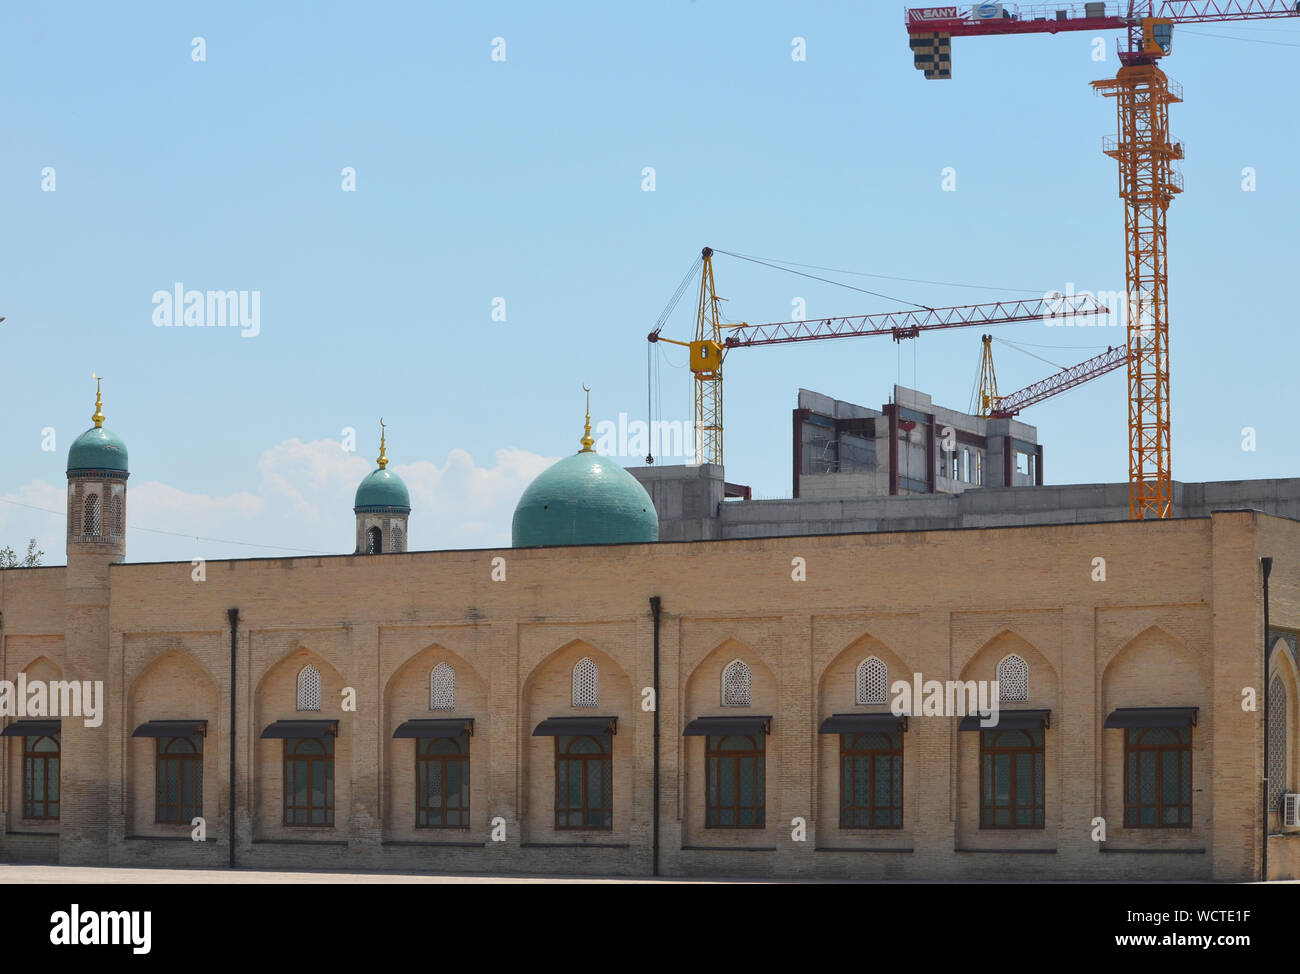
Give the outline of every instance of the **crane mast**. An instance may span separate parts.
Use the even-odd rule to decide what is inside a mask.
[[[1169,105],[1181,101],[1180,93],[1153,61],[1124,64],[1114,79],[1092,82],[1094,89],[1116,100],[1118,125],[1116,138],[1106,141],[1104,152],[1119,163],[1119,192],[1125,207],[1129,429],[1130,519],[1168,518],[1172,511],[1168,286],[1166,213],[1171,200],[1183,190],[1181,177],[1173,168],[1174,161],[1183,158],[1182,146],[1171,139],[1169,131]]]

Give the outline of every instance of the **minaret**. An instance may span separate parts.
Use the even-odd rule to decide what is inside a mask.
[[[60,666],[63,677],[101,688],[99,724],[92,727],[83,716],[60,715],[60,766],[59,863],[64,864],[101,864],[107,861],[112,811],[120,806],[120,795],[108,774],[113,752],[107,741],[118,719],[124,688],[112,676],[123,672],[120,635],[114,640],[109,627],[112,564],[123,562],[125,551],[127,452],[124,442],[104,426],[100,377],[92,376],[98,381],[93,426],[78,437],[70,447],[67,468],[68,492],[67,561],[63,602],[64,630]]]
[[[126,483],[129,475],[127,447],[120,438],[104,427],[105,418],[102,408],[102,377],[94,376],[97,383],[95,411],[92,417],[93,426],[78,437],[70,447],[67,469],[68,491],[67,552],[70,567],[75,554],[85,554],[106,562],[123,562],[125,553]]]
[[[401,553],[407,551],[407,531],[410,508],[409,493],[401,477],[386,469],[389,461],[386,452],[386,427],[381,417],[381,440],[377,467],[360,484],[355,495],[354,512],[356,519],[356,543],[355,554]]]

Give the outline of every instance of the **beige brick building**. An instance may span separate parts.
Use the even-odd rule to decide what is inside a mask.
[[[916,879],[1247,880],[1269,876],[1300,877],[1300,839],[1282,825],[1280,796],[1300,788],[1296,630],[1300,630],[1300,522],[1245,510],[1177,520],[703,541],[563,544],[488,550],[383,553],[191,563],[124,564],[125,447],[118,468],[100,454],[70,464],[68,566],[0,572],[0,663],[13,687],[102,680],[103,720],[8,710],[0,771],[4,860],[94,864],[514,872]],[[988,730],[914,699],[901,719],[890,704],[916,679],[1000,683],[999,724]],[[575,497],[579,526],[618,515],[637,495]],[[1271,652],[1272,760],[1265,762],[1265,557]],[[555,496],[529,488],[515,521],[530,507],[557,515]],[[357,516],[371,524],[402,506],[360,503]],[[612,477],[587,450],[580,476]]]

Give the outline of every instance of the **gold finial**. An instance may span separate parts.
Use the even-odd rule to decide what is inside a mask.
[[[92,420],[96,428],[102,428],[105,420],[105,417],[102,411],[102,399],[101,388],[102,378],[92,371],[92,377],[97,381],[96,408]]]
[[[388,462],[386,452],[385,425],[381,417],[380,421],[381,427],[381,438],[380,453],[377,462],[380,469],[385,469]]]
[[[578,452],[593,452],[592,448],[595,442],[591,435],[590,410],[590,388],[583,385],[583,388],[586,393],[587,406],[586,410],[585,433],[581,439],[582,449]]]

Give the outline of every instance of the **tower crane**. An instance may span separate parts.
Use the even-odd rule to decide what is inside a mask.
[[[951,37],[1117,29],[1127,31],[1128,47],[1119,54],[1121,66],[1115,78],[1091,82],[1096,91],[1117,101],[1118,133],[1103,142],[1103,152],[1119,163],[1119,194],[1125,203],[1126,275],[1128,301],[1129,471],[1131,519],[1168,518],[1172,510],[1172,481],[1170,451],[1170,387],[1166,212],[1174,196],[1183,191],[1183,180],[1172,164],[1184,156],[1183,146],[1170,137],[1168,106],[1182,101],[1181,90],[1158,66],[1158,60],[1170,54],[1175,24],[1256,20],[1300,16],[1300,1],[1286,0],[1115,0],[1103,2],[1021,5],[997,3],[907,9],[906,24],[915,65],[929,79],[951,79]]]
[[[1129,354],[1128,346],[1108,347],[1107,351],[1075,365],[1005,396],[999,396],[991,349],[992,336],[984,334],[979,395],[980,415],[986,418],[1010,418],[1019,414],[1022,410],[1127,365]]]
[[[650,343],[661,341],[688,348],[694,380],[695,458],[698,463],[723,464],[723,431],[722,364],[732,349],[841,338],[888,335],[897,342],[918,337],[922,331],[1056,319],[1109,313],[1107,309],[1086,291],[1063,296],[1058,293],[1040,299],[1003,301],[942,308],[919,307],[905,311],[761,324],[723,323],[713,272],[713,249],[706,246],[669,306],[670,311],[698,266],[701,275],[694,341],[683,341],[664,337],[661,332],[669,311],[663,314],[654,331],[647,336]]]

